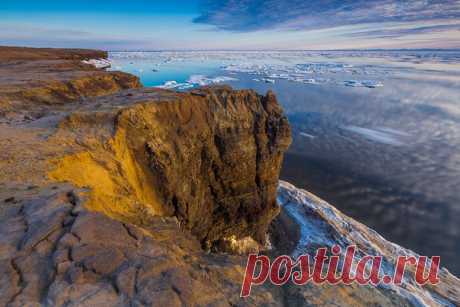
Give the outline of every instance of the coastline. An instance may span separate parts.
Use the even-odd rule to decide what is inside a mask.
[[[17,72],[16,80],[4,79],[0,85],[1,131],[0,140],[5,156],[1,165],[6,174],[1,176],[2,216],[2,270],[13,282],[1,280],[5,301],[19,305],[31,301],[57,304],[71,299],[88,304],[108,301],[114,304],[156,299],[179,305],[184,300],[205,304],[227,301],[231,304],[239,303],[238,289],[242,279],[245,257],[213,249],[226,238],[249,239],[262,243],[270,223],[279,211],[275,195],[284,210],[278,221],[276,245],[281,246],[273,253],[311,252],[315,246],[337,243],[359,245],[363,253],[385,255],[389,267],[397,254],[413,253],[387,241],[372,230],[349,218],[315,196],[284,182],[278,187],[278,176],[283,154],[291,141],[287,122],[273,95],[260,96],[250,91],[235,91],[228,87],[206,88],[186,93],[143,88],[136,77],[118,72],[108,72],[81,62],[91,60],[86,52],[72,51],[71,56],[48,50],[43,54],[13,58],[16,63],[2,67],[2,73]],[[445,306],[460,300],[460,281],[444,269],[441,273],[443,284],[425,289],[412,284],[409,277],[402,288],[385,288],[349,286],[288,288],[279,293],[268,287],[260,287],[246,303],[250,305],[268,304],[279,305],[281,301],[347,304],[422,304]],[[198,199],[215,211],[194,207],[189,194],[203,195],[207,193],[197,187],[202,180],[210,188],[213,202],[202,196]],[[195,152],[190,149],[209,138],[210,146]],[[204,173],[205,162],[196,163],[196,156],[215,162]],[[216,294],[198,297],[208,286],[209,279]],[[177,150],[191,159],[172,158]],[[232,203],[241,203],[241,210],[231,211]],[[31,69],[25,79],[18,69]],[[148,166],[162,177],[157,179],[148,171]],[[292,236],[289,243],[281,244],[285,235]],[[184,181],[191,188],[180,194]],[[171,201],[166,207],[161,192]],[[196,171],[190,179],[187,174],[190,170]],[[115,260],[110,264],[106,263],[107,256]],[[300,228],[288,224],[294,220]],[[151,156],[145,156],[146,148],[150,150]],[[216,199],[222,202],[214,208]],[[176,163],[185,168],[175,168]],[[305,245],[312,249],[300,249]]]

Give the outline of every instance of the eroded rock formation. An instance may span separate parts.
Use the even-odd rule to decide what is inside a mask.
[[[42,104],[64,104],[89,97],[99,96],[117,92],[123,89],[142,87],[137,77],[121,72],[108,72],[97,70],[94,66],[82,63],[82,61],[95,58],[107,58],[107,52],[87,50],[38,49],[9,47],[0,47],[0,116],[8,118],[12,118],[19,113],[29,117],[37,116],[42,112],[50,110],[43,108]]]
[[[276,202],[276,190],[283,154],[290,143],[290,131],[288,123],[273,95],[261,96],[252,91],[234,91],[226,87],[196,90],[190,93],[166,93],[160,90],[145,89],[103,97],[89,103],[90,107],[69,115],[59,123],[59,133],[69,133],[87,149],[65,157],[57,163],[57,168],[49,174],[52,179],[72,182],[79,186],[89,185],[93,190],[88,206],[111,216],[142,225],[145,214],[164,216],[174,216],[202,242],[209,247],[222,239],[234,236],[241,238],[249,236],[263,243],[268,225],[280,210]]]
[[[36,178],[40,184],[48,180],[70,182],[76,186],[89,188],[88,208],[104,213],[110,217],[144,226],[144,220],[150,216],[176,216],[182,226],[192,232],[206,248],[227,245],[221,241],[251,238],[263,244],[268,226],[279,210],[276,200],[276,190],[283,154],[291,142],[288,122],[272,93],[262,97],[253,91],[235,91],[228,87],[205,88],[187,93],[177,93],[155,89],[118,90],[125,87],[139,88],[138,79],[128,75],[119,83],[121,73],[98,70],[81,62],[89,52],[74,60],[74,51],[68,57],[62,50],[55,59],[47,54],[42,58],[2,65],[0,69],[9,70],[33,67],[33,71],[27,71],[26,77],[42,76],[41,69],[46,67],[47,81],[36,80],[16,84],[15,79],[28,80],[19,74],[12,80],[5,80],[0,90],[14,107],[3,117],[8,130],[4,136],[24,137],[34,147],[20,148],[19,144],[10,144],[12,148],[6,152],[10,175],[17,174],[22,177],[30,173],[29,180]],[[20,168],[18,158],[25,154],[28,165],[35,164],[34,169]],[[50,95],[48,90],[56,81],[60,84]],[[46,162],[37,153],[45,149]],[[29,87],[36,85],[35,92],[31,96]],[[37,122],[43,130],[38,134]]]
[[[2,209],[0,217],[0,306],[7,306],[112,306],[230,306],[239,304],[239,289],[244,271],[244,258],[234,256],[205,254],[196,238],[188,232],[181,231],[177,219],[152,217],[148,227],[141,228],[114,220],[100,213],[88,211],[84,206],[84,193],[68,185],[59,185],[21,190],[21,200],[12,200]],[[256,307],[261,304],[276,305],[282,298],[262,287],[255,290],[254,295],[245,302]]]

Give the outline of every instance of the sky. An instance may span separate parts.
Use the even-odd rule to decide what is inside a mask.
[[[74,0],[70,1],[56,0],[0,0],[0,45],[15,45],[37,47],[61,47],[94,48],[108,50],[290,50],[348,49],[460,48],[460,0],[185,0],[151,1],[137,0],[91,0]]]

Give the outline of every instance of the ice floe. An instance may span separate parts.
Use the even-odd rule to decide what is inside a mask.
[[[303,132],[300,132],[299,134],[304,137],[312,139],[316,138],[316,136]]]
[[[156,86],[157,88],[170,89],[185,90],[196,87],[201,86],[205,86],[232,81],[237,81],[238,79],[230,77],[225,76],[221,76],[210,78],[203,75],[192,75],[186,82],[182,83],[175,81],[167,81],[162,85]]]
[[[363,87],[372,88],[383,87],[383,83],[379,82],[380,81],[362,80],[363,81],[355,80],[347,80],[342,83],[346,86],[355,87]]]
[[[266,83],[274,84],[275,82],[275,80],[274,79],[264,78],[261,80],[264,81]]]
[[[192,75],[187,82],[187,83],[194,84],[200,86],[205,86],[220,83],[232,81],[238,81],[238,79],[232,77],[222,76],[215,77],[213,78],[209,78],[203,75]]]
[[[165,65],[184,64],[191,63],[195,65],[201,63],[216,63],[216,68],[219,68],[228,75],[246,74],[255,77],[251,79],[256,82],[264,82],[272,84],[280,80],[311,85],[325,85],[329,84],[337,86],[360,87],[375,89],[383,86],[384,78],[391,70],[387,67],[375,65],[371,63],[365,64],[349,63],[343,62],[345,58],[351,59],[359,57],[362,53],[344,52],[327,52],[297,51],[289,52],[267,51],[186,51],[182,52],[176,51],[165,51],[161,52],[116,52],[110,53],[110,57],[116,61],[125,61],[135,63],[131,60],[139,60],[154,65],[155,69]],[[209,84],[216,83],[205,81]]]
[[[174,81],[166,81],[163,85],[157,86],[156,86],[157,88],[168,89],[173,89],[184,90],[189,89],[194,87],[194,85],[189,83],[177,83],[179,82],[172,80]]]
[[[376,88],[384,86],[381,81],[373,80],[340,80],[341,77],[351,74],[356,75],[370,75],[366,67],[356,67],[350,64],[336,63],[310,63],[289,65],[287,64],[252,64],[245,62],[241,63],[231,64],[220,68],[229,73],[240,73],[259,76],[259,78],[253,78],[252,80],[258,82],[275,83],[276,80],[286,80],[290,82],[294,82],[306,84],[325,84],[330,83],[338,85],[342,85],[352,87],[359,87]],[[318,76],[328,76],[326,78]]]
[[[400,132],[396,130],[388,128],[380,128],[372,129],[355,126],[343,126],[342,129],[358,134],[369,140],[389,145],[397,146],[401,146],[405,145],[404,140],[401,138],[409,136],[409,135],[403,132]]]

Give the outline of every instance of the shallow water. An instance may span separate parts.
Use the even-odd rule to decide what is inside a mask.
[[[236,88],[252,88],[263,94],[270,89],[275,91],[289,118],[294,134],[294,142],[285,159],[282,178],[296,185],[307,189],[333,204],[342,211],[373,228],[388,239],[425,255],[440,255],[444,266],[460,276],[460,262],[457,256],[460,252],[460,52],[407,51],[401,52],[180,52],[112,53],[113,68],[138,75],[146,86],[161,86],[167,81],[175,81],[186,88],[220,81],[221,75],[238,80],[224,82]]]

